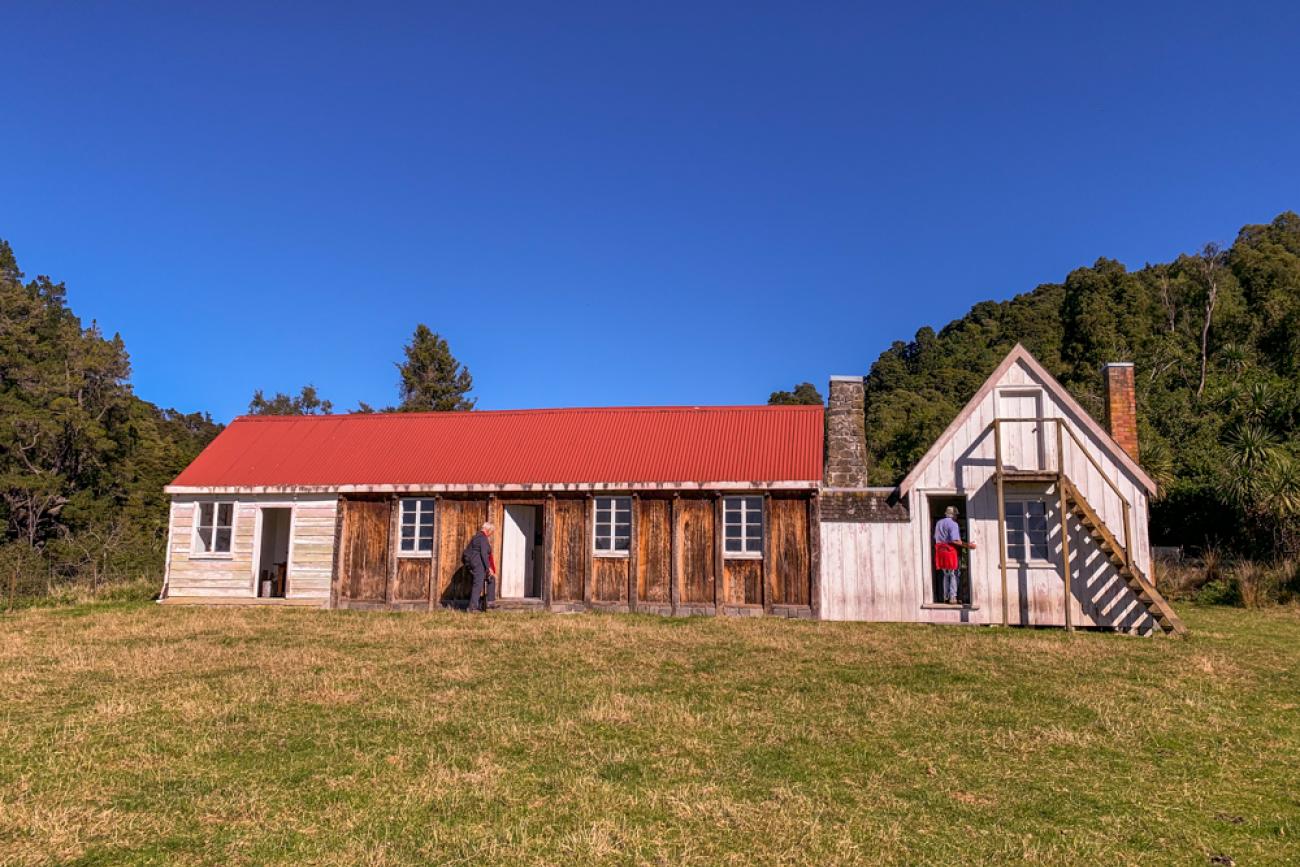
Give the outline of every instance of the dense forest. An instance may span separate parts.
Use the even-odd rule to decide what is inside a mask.
[[[890,346],[871,366],[867,382],[867,423],[873,483],[893,484],[905,475],[1015,342],[1024,343],[1097,418],[1103,417],[1100,366],[1110,360],[1137,363],[1141,461],[1162,486],[1152,514],[1155,541],[1197,547],[1209,544],[1242,556],[1295,558],[1300,552],[1300,218],[1288,211],[1266,225],[1246,226],[1229,249],[1208,245],[1196,253],[1132,271],[1107,258],[1007,301],[977,303],[964,318]],[[207,416],[159,408],[132,393],[129,357],[120,337],[82,323],[67,306],[65,286],[42,276],[26,281],[8,243],[0,244],[0,594],[38,594],[63,585],[98,587],[104,580],[135,576],[156,584],[164,556],[167,504],[162,489],[221,429]],[[419,324],[397,365],[398,404],[378,411],[469,410],[472,379],[441,337]],[[329,413],[334,407],[307,385],[299,395],[253,393],[252,413]],[[821,403],[816,387],[805,383],[770,397],[772,403]]]
[[[1245,226],[1229,249],[1207,244],[1201,251],[1132,271],[1107,258],[1070,273],[1062,283],[1046,284],[1008,301],[977,303],[967,315],[937,331],[923,327],[910,342],[896,342],[873,363],[867,381],[867,422],[873,484],[893,484],[902,478],[1016,342],[1024,343],[1097,419],[1103,418],[1100,366],[1107,361],[1132,361],[1136,364],[1141,462],[1162,486],[1153,507],[1153,537],[1157,543],[1222,547],[1240,555],[1293,557],[1300,553],[1300,438],[1300,216],[1288,211],[1268,224]]]

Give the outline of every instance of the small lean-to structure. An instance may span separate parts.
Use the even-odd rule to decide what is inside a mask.
[[[464,606],[470,589],[460,552],[483,522],[492,522],[502,608],[807,617],[820,619],[1114,628],[1141,633],[1182,632],[1181,623],[1153,585],[1147,510],[1156,485],[1138,464],[1133,366],[1106,365],[1107,428],[1096,422],[1022,346],[1015,347],[898,487],[868,486],[863,377],[832,377],[828,407],[672,407],[238,418],[166,490],[172,496],[164,602],[297,604],[347,608],[417,609]],[[949,505],[957,509],[964,539],[977,544],[962,563],[958,603],[943,600],[933,560],[933,527]]]

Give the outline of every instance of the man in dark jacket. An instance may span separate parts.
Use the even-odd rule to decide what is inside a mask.
[[[473,613],[482,609],[479,603],[483,602],[482,608],[494,607],[495,599],[495,584],[496,570],[492,548],[491,537],[494,531],[494,524],[485,521],[478,532],[469,542],[462,555],[462,564],[469,569],[473,580],[468,610]],[[486,583],[486,597],[483,596]]]

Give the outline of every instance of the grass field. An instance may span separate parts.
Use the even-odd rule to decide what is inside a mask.
[[[722,619],[678,620],[614,615],[394,614],[275,609],[197,609],[135,604],[21,611],[0,620],[0,864],[187,864],[648,863],[655,864],[1032,862],[1037,863],[1300,863],[1300,610],[1182,609],[1193,637],[1177,641],[1065,632]]]

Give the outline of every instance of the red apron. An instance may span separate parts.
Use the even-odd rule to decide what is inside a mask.
[[[935,568],[941,570],[955,570],[959,569],[959,555],[956,546],[949,543],[941,542],[936,542],[934,559],[935,561]]]

